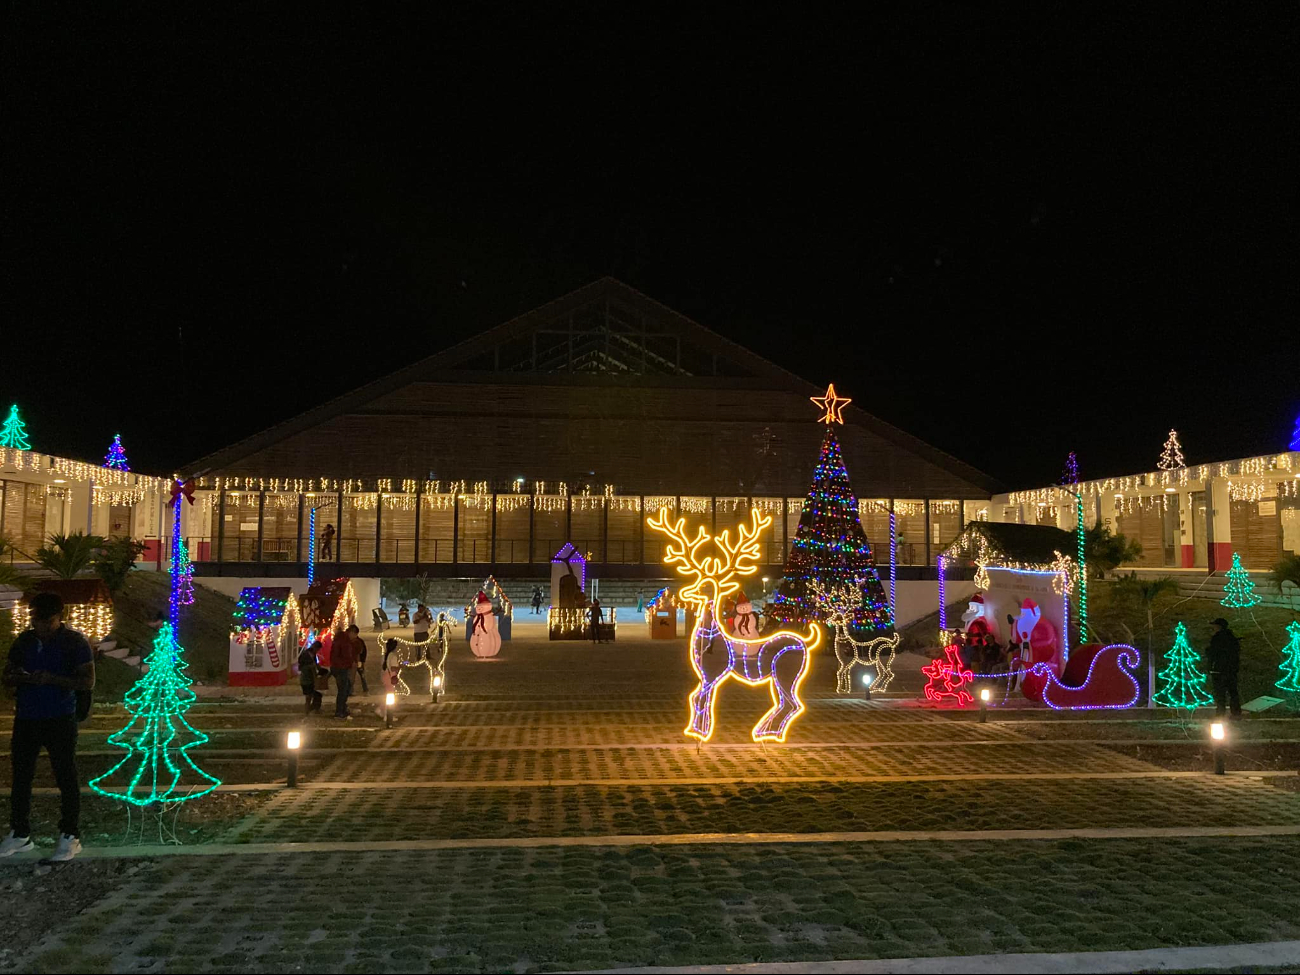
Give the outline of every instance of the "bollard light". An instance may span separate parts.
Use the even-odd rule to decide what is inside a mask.
[[[298,755],[301,748],[301,733],[297,731],[288,731],[286,742],[288,753],[287,788],[297,788],[297,773]]]
[[[862,675],[862,680],[864,687],[864,698],[867,702],[871,700],[871,688],[875,679],[875,675],[871,670],[864,669]]]
[[[436,689],[441,688],[442,684],[442,676],[434,674],[432,681],[432,686]]]
[[[991,690],[987,687],[982,687],[979,692],[979,698],[980,702],[979,709],[980,714],[979,723],[987,723],[987,706],[991,698]]]
[[[1210,727],[1210,734],[1212,741],[1212,749],[1214,756],[1214,773],[1218,775],[1225,775],[1225,757],[1223,743],[1225,739],[1225,726],[1220,722],[1213,722]]]
[[[1224,725],[1218,721],[1211,724],[1211,736],[1213,740],[1222,741],[1225,737],[1225,732]]]
[[[385,697],[385,728],[392,728],[392,718],[391,711],[395,704],[396,700],[396,695],[392,692],[388,692]]]

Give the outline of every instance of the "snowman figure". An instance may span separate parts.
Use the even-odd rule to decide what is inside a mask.
[[[491,599],[481,590],[477,595],[474,610],[474,618],[471,629],[470,647],[475,656],[483,659],[497,656],[501,646],[501,641]]]
[[[742,589],[736,596],[735,617],[735,631],[738,637],[749,639],[756,638],[758,634],[757,615],[754,611],[753,604]]]

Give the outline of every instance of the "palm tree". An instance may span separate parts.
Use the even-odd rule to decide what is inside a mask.
[[[97,535],[89,535],[78,531],[67,535],[53,534],[49,536],[49,545],[40,547],[35,554],[35,561],[61,579],[72,579],[90,567],[100,549],[106,545],[106,539]]]
[[[1293,554],[1285,556],[1272,567],[1271,578],[1277,583],[1283,596],[1287,595],[1285,585],[1289,581],[1295,589],[1290,598],[1292,604],[1293,614],[1296,610],[1296,602],[1300,597],[1300,554]]]
[[[1121,577],[1117,582],[1117,590],[1123,595],[1133,599],[1145,610],[1148,626],[1148,656],[1150,654],[1153,641],[1154,623],[1154,603],[1163,593],[1178,593],[1178,584],[1172,577],[1146,578],[1138,578],[1135,572],[1131,572],[1126,576]]]

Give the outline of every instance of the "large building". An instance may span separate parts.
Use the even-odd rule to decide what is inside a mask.
[[[314,507],[318,531],[335,527],[329,557],[352,573],[409,574],[416,563],[436,574],[455,574],[467,566],[542,564],[568,539],[618,574],[634,574],[647,562],[659,570],[660,543],[642,531],[643,514],[665,505],[703,519],[727,519],[752,501],[777,516],[768,562],[781,563],[815,464],[823,431],[809,398],[825,391],[615,280],[605,278],[189,465],[207,514],[186,528],[201,571],[258,575],[301,574]],[[867,380],[844,375],[840,388],[855,398],[840,432],[844,452],[872,540],[887,541],[890,508],[898,519],[904,561],[922,565],[984,507],[997,486],[989,477],[859,408],[871,400]]]

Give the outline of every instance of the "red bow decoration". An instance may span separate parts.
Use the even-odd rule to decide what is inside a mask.
[[[194,489],[192,482],[188,481],[179,481],[173,480],[170,489],[170,498],[169,505],[175,506],[182,495],[192,506]]]

